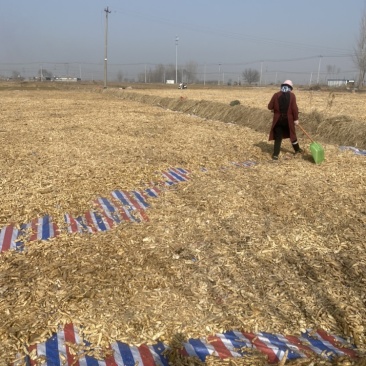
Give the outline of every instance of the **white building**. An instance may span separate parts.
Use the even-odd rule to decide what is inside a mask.
[[[65,82],[76,82],[81,81],[81,78],[69,77],[56,77],[55,76],[54,81]]]
[[[327,79],[327,85],[330,87],[350,86],[352,85],[353,87],[354,83],[354,80],[340,79]]]

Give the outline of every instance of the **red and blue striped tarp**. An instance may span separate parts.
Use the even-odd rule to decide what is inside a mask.
[[[22,224],[18,227],[12,224],[4,227],[0,231],[0,253],[14,249],[19,251],[24,248],[24,243],[39,240],[46,240],[58,236],[65,226],[68,233],[95,233],[110,230],[115,226],[123,222],[139,223],[149,220],[146,211],[150,206],[148,202],[148,198],[156,198],[168,187],[175,184],[187,181],[189,178],[189,171],[182,168],[170,168],[166,171],[161,173],[164,181],[157,183],[151,183],[150,187],[143,190],[134,190],[130,191],[118,190],[114,190],[109,197],[98,197],[93,203],[94,209],[86,211],[81,215],[74,217],[66,212],[64,215],[64,223],[58,225],[54,223],[51,217],[47,215],[33,219],[30,223]]]
[[[24,242],[40,240],[47,240],[56,236],[59,235],[60,231],[57,225],[53,222],[51,217],[47,215],[43,217],[34,219],[29,223],[20,225],[19,228],[14,225],[9,225],[1,229],[0,234],[0,252],[4,252],[11,249],[15,249],[21,251],[24,247]]]
[[[250,357],[253,349],[266,356],[268,363],[276,364],[286,356],[290,360],[309,357],[317,355],[327,360],[331,360],[340,356],[346,356],[356,359],[358,355],[355,348],[351,346],[343,339],[329,334],[322,329],[316,332],[307,331],[299,336],[285,336],[278,334],[231,331],[212,335],[206,338],[196,339],[191,338],[181,344],[181,355],[195,357],[204,362],[207,356],[213,356],[222,359],[231,358]],[[35,366],[38,358],[44,361],[43,366],[133,366],[137,364],[141,366],[168,366],[168,360],[166,354],[169,346],[161,342],[151,345],[143,344],[139,346],[131,346],[125,343],[119,342],[113,342],[107,350],[108,356],[98,360],[91,354],[93,349],[89,342],[81,338],[78,328],[69,323],[61,328],[45,342],[30,346],[27,350],[29,354],[26,358],[28,366]]]

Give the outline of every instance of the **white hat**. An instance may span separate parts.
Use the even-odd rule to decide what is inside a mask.
[[[281,85],[281,86],[286,85],[290,87],[292,90],[293,88],[293,84],[291,80],[285,80]]]

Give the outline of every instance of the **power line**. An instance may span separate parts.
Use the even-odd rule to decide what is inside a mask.
[[[312,45],[304,43],[296,42],[286,41],[264,37],[260,37],[232,32],[223,31],[223,30],[214,29],[207,27],[198,26],[193,24],[176,21],[172,22],[171,20],[163,18],[156,17],[139,12],[129,12],[124,10],[123,14],[129,14],[152,22],[169,25],[176,28],[178,26],[189,30],[213,35],[217,35],[226,38],[240,40],[248,40],[254,42],[258,42],[258,41],[269,44],[275,44],[284,46],[288,46],[294,48],[304,48],[321,49],[323,52],[328,50],[331,51],[343,51],[350,52],[350,50],[340,48],[316,45]],[[116,13],[121,13],[117,9]]]

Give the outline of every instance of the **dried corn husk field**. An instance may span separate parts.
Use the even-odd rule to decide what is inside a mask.
[[[310,113],[316,111],[326,117],[346,116],[354,120],[361,121],[366,121],[365,106],[364,108],[365,95],[362,93],[358,93],[343,89],[311,90],[301,87],[295,86],[294,93],[297,95],[299,110],[304,113]],[[265,108],[274,92],[279,90],[277,86],[264,87],[241,88],[241,87],[204,88],[193,85],[186,90],[182,90],[170,88],[161,89],[155,88],[133,88],[132,92],[141,94],[162,97],[181,97],[193,100],[208,100],[208,101],[228,104],[234,100],[239,100],[242,104],[252,108]]]
[[[107,352],[109,343],[118,340],[131,344],[170,342],[178,335],[185,337],[201,337],[231,329],[297,334],[305,329],[321,329],[351,339],[362,352],[366,347],[366,201],[366,157],[339,150],[339,144],[366,148],[366,106],[363,95],[355,93],[295,90],[302,115],[300,122],[324,145],[326,160],[322,165],[314,165],[309,150],[309,141],[302,133],[297,134],[305,154],[294,157],[288,139],[283,142],[281,158],[278,162],[271,162],[272,143],[267,142],[271,116],[266,107],[275,89],[132,89],[104,89],[82,86],[51,89],[16,87],[1,89],[0,140],[1,151],[0,228],[10,224],[18,225],[47,214],[61,227],[66,213],[78,215],[93,207],[92,202],[98,197],[106,197],[114,189],[142,189],[149,182],[161,180],[159,173],[170,167],[181,167],[190,170],[190,180],[171,187],[156,199],[149,200],[148,221],[136,224],[123,223],[108,231],[91,235],[62,233],[52,240],[28,242],[24,252],[7,251],[0,254],[0,365],[6,365],[29,344],[45,341],[60,325],[71,323],[82,327],[84,334],[102,357]],[[250,167],[236,166],[232,162],[255,161],[256,165]],[[221,119],[215,117],[230,107],[236,113],[227,112]],[[229,107],[232,100],[240,100],[240,106]]]

